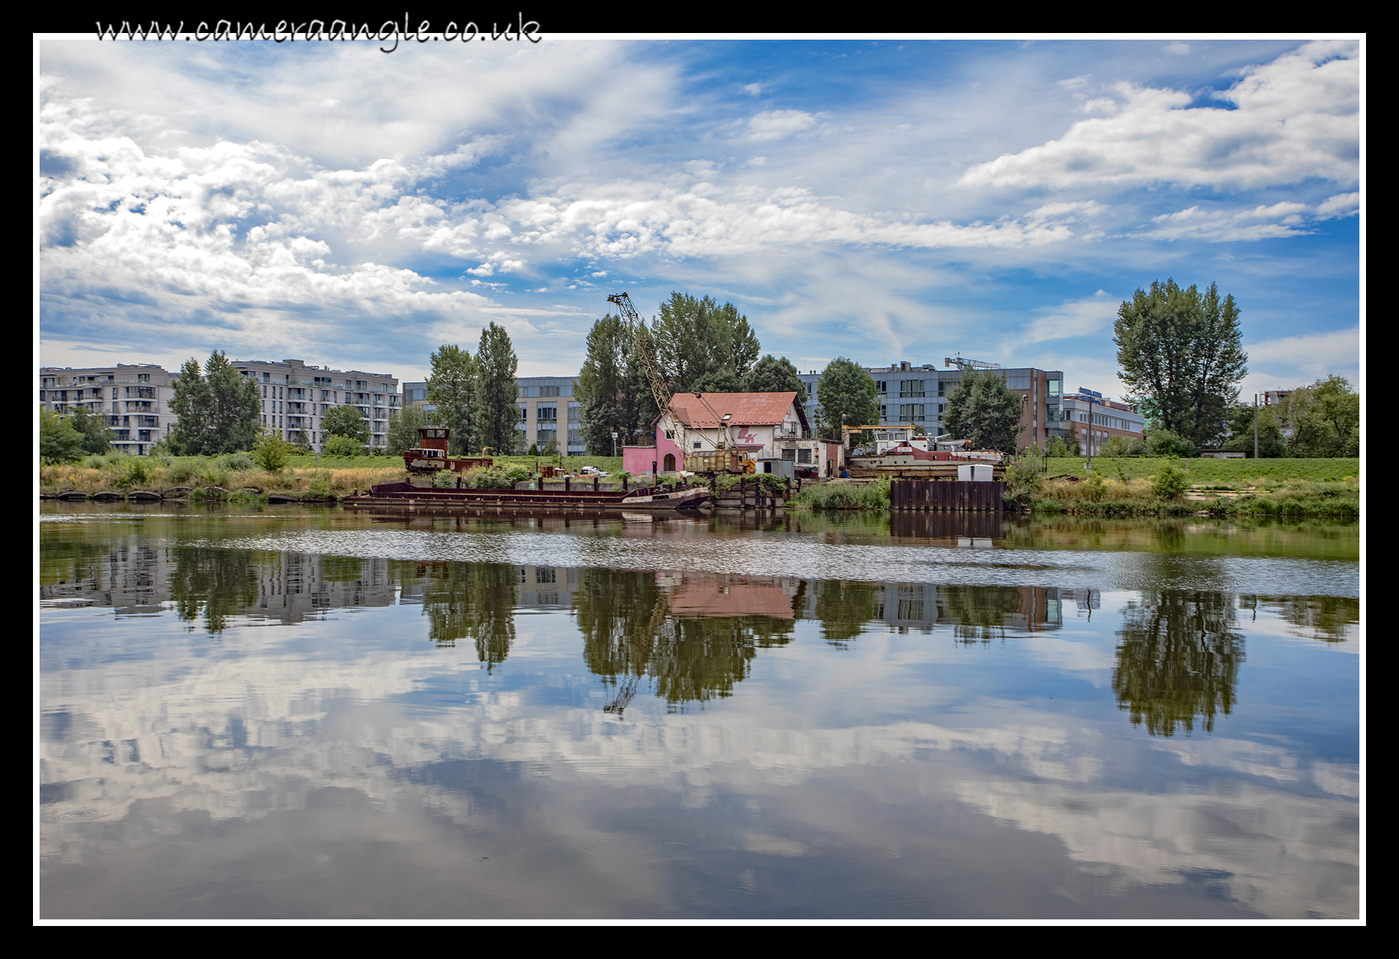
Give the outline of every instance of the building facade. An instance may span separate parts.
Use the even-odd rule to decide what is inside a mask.
[[[274,430],[290,443],[303,442],[319,452],[324,438],[320,428],[322,416],[337,405],[355,406],[370,433],[369,447],[386,447],[389,416],[403,405],[396,379],[388,374],[338,370],[306,365],[299,359],[278,362],[233,360],[229,365],[258,384],[261,402],[260,425]],[[63,415],[78,407],[103,416],[112,432],[111,443],[118,451],[145,456],[152,445],[168,435],[179,419],[169,407],[179,375],[154,364],[119,364],[109,367],[79,369],[46,367],[40,369],[40,405]]]
[[[583,456],[588,451],[582,435],[581,405],[574,397],[576,377],[537,376],[516,378],[518,390],[517,450],[525,453],[532,445],[542,452],[552,440],[557,443],[559,452],[568,456]],[[426,381],[410,381],[403,384],[404,402],[420,406],[429,414],[436,408],[427,400]]]
[[[904,360],[885,367],[866,367],[865,371],[875,380],[880,408],[880,423],[857,425],[910,426],[934,437],[948,432],[942,420],[947,395],[962,376],[962,369],[939,369],[929,363],[917,367]],[[1025,368],[1003,369],[991,366],[990,371],[1002,377],[1010,389],[1022,396],[1022,416],[1016,446],[1022,449],[1034,443],[1042,452],[1054,435],[1066,435],[1068,423],[1064,420],[1062,401],[1064,376],[1062,372]],[[820,378],[819,370],[799,375],[807,390],[807,406],[814,419],[818,412],[816,385]]]
[[[272,429],[289,442],[304,444],[319,452],[324,440],[321,425],[322,417],[336,406],[349,405],[357,410],[369,434],[370,449],[387,447],[389,416],[400,409],[403,401],[396,378],[386,373],[333,370],[327,367],[307,366],[301,359],[287,359],[279,362],[234,360],[229,364],[242,375],[258,384],[261,401],[261,425]]]
[[[81,369],[48,367],[40,368],[39,401],[42,407],[66,416],[80,407],[90,414],[102,417],[111,432],[110,442],[116,450],[133,455],[145,455],[152,445],[167,435],[177,419],[169,406],[177,376],[154,364],[118,364],[113,366]]]
[[[1062,403],[1066,432],[1077,436],[1082,454],[1096,454],[1109,439],[1120,437],[1129,440],[1141,440],[1144,436],[1144,419],[1131,405],[1106,398],[1093,391],[1081,389],[1076,393],[1064,395]]]
[[[624,469],[634,474],[673,473],[684,469],[686,455],[714,452],[722,446],[736,449],[757,464],[759,472],[783,472],[780,465],[813,470],[819,478],[838,474],[843,462],[841,444],[825,442],[814,435],[799,393],[704,393],[702,399],[682,390],[672,397],[669,408],[655,422],[656,446],[628,446],[623,449]]]

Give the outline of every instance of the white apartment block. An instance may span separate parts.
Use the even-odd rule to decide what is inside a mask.
[[[403,406],[397,379],[385,373],[331,370],[327,367],[308,366],[300,359],[288,359],[278,362],[232,360],[229,364],[242,375],[251,378],[258,384],[262,404],[261,425],[274,429],[287,441],[297,443],[304,437],[306,443],[319,452],[324,438],[320,428],[322,417],[335,406],[350,405],[357,409],[370,435],[369,447],[386,447],[389,415]]]
[[[326,367],[307,366],[300,359],[279,361],[229,361],[234,370],[258,383],[261,404],[260,425],[271,428],[289,442],[304,440],[318,452],[324,439],[320,429],[322,416],[335,406],[350,405],[356,408],[370,433],[370,447],[386,447],[389,415],[403,406],[396,378],[384,373],[332,370]],[[92,414],[104,416],[112,433],[111,442],[118,451],[144,456],[155,442],[168,435],[178,419],[169,406],[178,375],[153,364],[119,364],[110,367],[77,369],[49,367],[40,368],[40,405],[64,416],[80,405]]]
[[[169,404],[177,376],[154,364],[118,364],[114,366],[81,369],[46,367],[40,369],[39,403],[43,407],[65,416],[81,406],[88,413],[102,417],[111,432],[111,443],[118,451],[136,455],[145,455],[153,444],[168,434],[177,418],[170,410]]]

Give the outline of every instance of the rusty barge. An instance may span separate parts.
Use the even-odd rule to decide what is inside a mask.
[[[603,510],[614,511],[654,511],[699,510],[714,507],[714,493],[703,486],[673,489],[667,487],[645,487],[628,490],[603,490],[591,483],[592,488],[574,488],[566,481],[564,489],[444,489],[415,486],[406,482],[375,485],[368,494],[345,497],[343,507],[351,509],[426,511],[493,508],[512,510],[547,511]]]

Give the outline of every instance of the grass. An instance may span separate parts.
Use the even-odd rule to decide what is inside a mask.
[[[1197,458],[1178,461],[1189,473],[1193,485],[1219,485],[1229,488],[1257,485],[1257,479],[1281,482],[1291,479],[1315,481],[1337,481],[1360,476],[1360,460],[1356,458],[1309,458],[1228,460]],[[1168,459],[1143,457],[1095,457],[1093,472],[1106,477],[1129,478],[1155,474]],[[1047,458],[1045,462],[1048,474],[1086,476],[1084,458]]]
[[[821,483],[805,484],[800,493],[787,502],[790,508],[817,510],[878,510],[887,511],[890,507],[890,482],[886,477],[869,483],[860,483],[849,480],[832,480]]]
[[[264,497],[271,493],[292,495],[310,501],[341,498],[377,484],[401,481],[405,475],[402,457],[378,456],[319,457],[319,465],[313,455],[293,455],[284,469],[272,474],[258,467],[247,452],[210,457],[134,456],[116,452],[88,457],[78,463],[40,466],[40,493],[51,494],[69,488],[92,494],[104,490],[126,491],[140,489],[162,493],[174,487],[193,486],[192,498],[200,498],[202,487],[215,486],[235,492],[249,488],[259,491],[255,494],[238,494],[241,498]],[[588,464],[614,474],[621,469],[621,457],[565,457],[563,465],[575,471]],[[533,470],[537,459],[542,466],[551,461],[543,457],[514,456],[494,458],[497,466],[517,464]]]
[[[1357,476],[1317,480],[1295,477],[1248,476],[1241,472],[1230,483],[1221,480],[1209,470],[1196,471],[1197,464],[1218,462],[1194,460],[1177,464],[1185,471],[1185,493],[1183,497],[1161,497],[1156,480],[1160,472],[1137,476],[1126,470],[1114,477],[1099,461],[1091,477],[1079,482],[1069,481],[1063,473],[1049,476],[1027,504],[1031,512],[1039,514],[1062,513],[1099,516],[1180,515],[1205,514],[1218,517],[1276,516],[1322,517],[1337,520],[1358,520],[1360,484]],[[1131,463],[1157,462],[1159,472],[1167,461],[1126,460]]]

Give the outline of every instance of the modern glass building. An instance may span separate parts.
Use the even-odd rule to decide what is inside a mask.
[[[866,371],[876,382],[880,412],[879,426],[911,426],[922,429],[931,437],[946,432],[942,420],[947,394],[961,377],[962,369],[939,369],[929,363],[917,367],[905,361],[884,367],[866,367]],[[1043,451],[1052,436],[1066,434],[1067,428],[1062,405],[1063,372],[1024,368],[1003,369],[989,366],[990,371],[1004,378],[1008,387],[1023,396],[1021,427],[1016,447],[1023,448],[1033,443]],[[821,372],[810,371],[799,375],[807,390],[807,408],[809,415],[819,410],[816,388]]]

